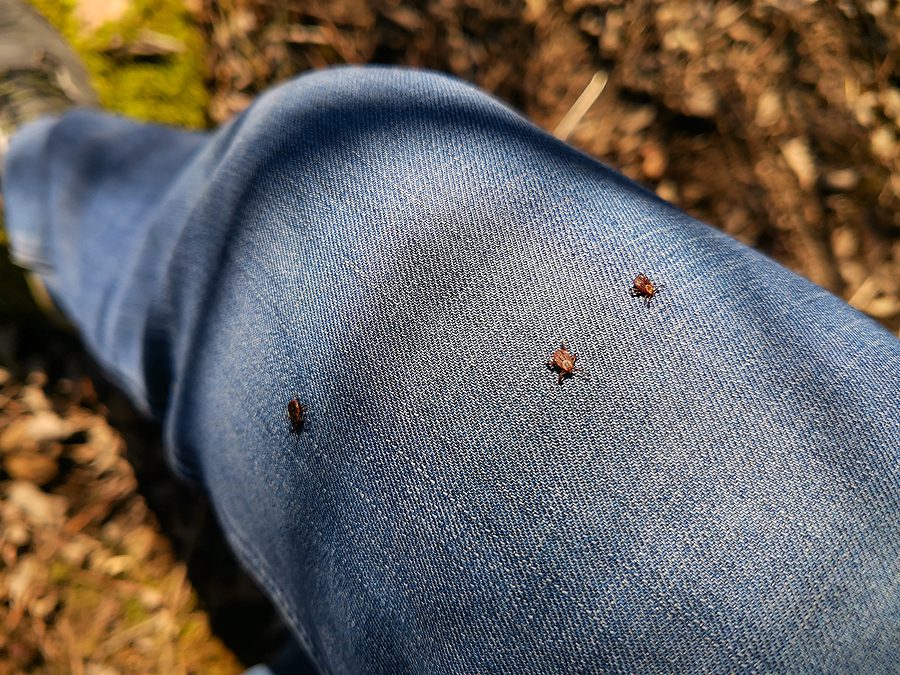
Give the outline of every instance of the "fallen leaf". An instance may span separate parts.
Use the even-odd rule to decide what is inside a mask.
[[[4,469],[13,479],[29,481],[38,485],[45,485],[58,475],[58,464],[55,459],[39,454],[29,453],[9,455],[5,457],[3,463]]]
[[[26,521],[37,526],[52,526],[57,527],[61,525],[69,503],[65,497],[57,495],[51,495],[42,491],[31,482],[18,480],[11,483],[7,489],[7,495],[10,503],[18,507],[24,516]]]
[[[811,189],[815,184],[817,174],[814,159],[807,142],[803,139],[798,137],[784,143],[781,147],[782,153],[788,165],[797,177],[800,187],[805,190]]]
[[[31,448],[42,442],[63,439],[72,434],[74,430],[71,424],[56,414],[48,410],[41,410],[30,416],[22,417],[14,421],[5,429],[0,437],[0,451],[7,452],[23,449]]]

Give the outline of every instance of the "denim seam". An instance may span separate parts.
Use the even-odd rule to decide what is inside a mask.
[[[283,315],[280,305],[270,302],[259,293],[260,283],[248,283],[246,287],[261,305],[273,307],[274,315],[282,332],[286,334],[290,333],[287,317]],[[253,281],[258,281],[260,277],[254,276],[253,269],[264,269],[267,258],[262,256],[258,267],[242,267],[240,271]],[[325,456],[322,445],[316,437],[312,436],[310,443],[312,447],[312,453],[320,458]],[[377,597],[377,593],[371,588],[369,583],[361,575],[357,575],[356,579],[371,597]],[[353,489],[362,500],[367,498],[365,491],[355,484],[348,484],[344,486]],[[273,438],[283,432],[283,428],[279,428],[266,424],[267,431]],[[328,539],[322,529],[313,525],[313,533],[322,540]],[[280,364],[273,364],[271,371],[281,373]]]
[[[313,643],[297,616],[292,604],[272,580],[275,576],[270,573],[264,559],[252,551],[246,537],[240,531],[231,517],[222,510],[220,516],[234,532],[239,547],[251,563],[258,566],[260,575],[267,588],[278,598],[278,604],[287,617],[301,634],[318,665],[324,662],[318,651],[314,648]],[[176,449],[172,454],[173,464],[185,474],[191,477],[202,475],[200,470],[181,458],[180,454]],[[259,283],[247,283],[244,287],[260,304],[268,306],[266,300],[258,291]],[[274,305],[273,309],[281,331],[291,333],[288,323],[279,306]],[[254,275],[252,267],[240,266],[240,273],[247,275],[249,281],[259,281],[259,277]],[[371,596],[375,596],[367,581],[358,575],[357,579]],[[313,439],[313,453],[324,457],[320,443]],[[282,429],[266,425],[267,433],[274,438]],[[315,534],[321,538],[325,538],[319,529],[314,527]],[[361,494],[361,489],[355,485],[351,487]],[[259,262],[265,263],[267,259],[263,256]],[[279,368],[272,368],[273,372],[280,372]],[[321,669],[330,672],[326,668]]]
[[[253,567],[252,571],[273,596],[279,608],[298,633],[313,660],[318,668],[325,673],[331,673],[330,669],[324,666],[324,660],[314,645],[293,604],[281,590],[279,586],[273,582],[274,575],[270,572],[268,564],[262,556],[257,553],[240,529],[225,511],[217,511],[230,536],[231,542]]]

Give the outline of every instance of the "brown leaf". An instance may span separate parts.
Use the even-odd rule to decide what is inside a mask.
[[[58,464],[56,460],[47,456],[31,453],[25,453],[11,455],[4,458],[3,466],[5,471],[15,480],[26,480],[41,486],[47,484],[57,476],[58,470]]]
[[[32,448],[41,442],[64,439],[75,431],[72,425],[55,413],[48,410],[41,410],[30,416],[25,416],[13,421],[0,435],[0,453]]]
[[[49,526],[60,527],[69,503],[64,496],[46,494],[31,482],[19,480],[11,483],[6,490],[9,501],[21,511],[26,521],[34,526]]]

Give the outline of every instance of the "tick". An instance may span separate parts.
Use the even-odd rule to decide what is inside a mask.
[[[632,297],[643,297],[646,305],[650,306],[652,300],[664,286],[653,282],[645,274],[641,273],[635,277],[631,291]]]
[[[550,369],[558,372],[558,384],[562,384],[564,378],[568,377],[576,373],[585,373],[584,369],[580,367],[576,367],[577,355],[573,353],[562,343],[559,348],[553,351],[546,365]]]
[[[292,433],[299,435],[304,427],[306,420],[307,407],[300,403],[299,399],[295,398],[289,401],[287,408],[288,415],[291,425],[291,429]]]

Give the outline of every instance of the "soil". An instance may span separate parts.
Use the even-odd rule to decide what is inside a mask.
[[[221,123],[245,107],[257,92],[295,73],[332,64],[377,62],[430,68],[454,74],[497,95],[542,126],[650,188],[697,217],[720,228],[850,302],[896,333],[900,320],[900,6],[886,2],[675,2],[588,0],[530,1],[440,0],[428,3],[399,1],[259,2],[243,0],[195,0],[194,15],[208,36],[212,119]],[[607,81],[602,91],[585,92],[594,78]],[[579,114],[572,107],[587,92],[589,107]]]
[[[304,70],[340,63],[392,63],[443,70],[475,83],[516,107],[534,121],[684,208],[835,293],[897,334],[900,316],[900,5],[886,1],[674,2],[575,0],[434,0],[430,2],[325,0],[187,0],[187,10],[205,39],[211,124],[225,121],[247,106],[258,91]],[[21,314],[0,331],[0,673],[232,672],[271,656],[284,634],[273,610],[230,556],[204,498],[171,478],[161,460],[159,429],[138,417],[89,360],[75,338]]]

